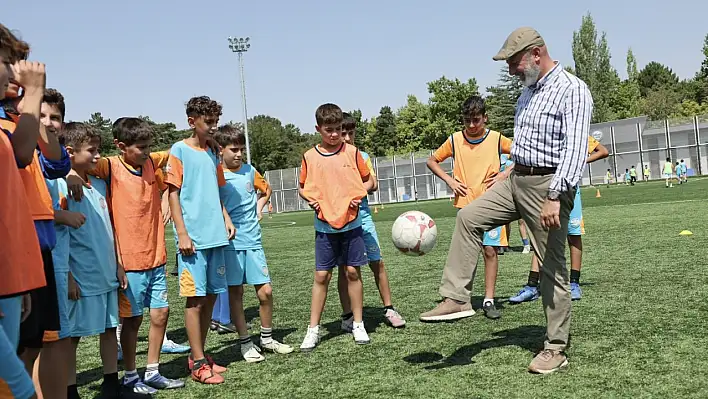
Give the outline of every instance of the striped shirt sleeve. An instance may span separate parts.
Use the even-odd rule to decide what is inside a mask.
[[[549,187],[551,191],[567,192],[578,183],[582,174],[588,151],[588,135],[593,106],[593,99],[586,85],[574,85],[568,89],[564,101],[561,130],[565,139],[565,147],[561,153],[560,161],[553,179]]]

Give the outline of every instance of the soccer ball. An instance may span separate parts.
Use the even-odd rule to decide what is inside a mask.
[[[392,239],[394,244],[402,253],[412,256],[421,256],[432,251],[436,244],[437,236],[437,227],[435,221],[426,214],[419,211],[410,211],[402,214],[395,221],[392,228]]]

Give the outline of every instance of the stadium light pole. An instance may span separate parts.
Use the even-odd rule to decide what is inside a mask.
[[[246,100],[246,93],[244,76],[243,55],[250,47],[250,37],[240,38],[228,37],[229,47],[231,51],[237,53],[239,62],[242,98],[243,114],[244,121],[243,121],[246,144],[246,149],[247,161],[250,165],[251,161],[250,147],[248,129],[248,120]]]

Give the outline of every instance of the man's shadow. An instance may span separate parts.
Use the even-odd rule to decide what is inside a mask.
[[[541,326],[533,325],[531,326],[523,326],[507,330],[499,331],[493,334],[496,338],[461,347],[454,351],[450,356],[446,357],[439,353],[431,352],[422,352],[410,355],[403,358],[406,362],[413,364],[429,364],[423,368],[429,370],[437,370],[455,366],[462,366],[476,363],[472,359],[484,350],[501,347],[510,346],[517,346],[533,353],[541,349],[543,345],[542,340],[547,328]]]

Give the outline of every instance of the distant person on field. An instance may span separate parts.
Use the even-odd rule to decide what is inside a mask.
[[[387,324],[394,328],[400,328],[405,326],[406,322],[394,307],[392,303],[392,296],[387,272],[382,257],[377,233],[368,203],[368,197],[364,196],[360,205],[360,213],[362,221],[363,237],[370,268],[373,274],[384,308],[383,315]],[[348,285],[345,265],[339,265],[338,289],[343,311],[341,327],[345,332],[352,333],[353,316],[348,295]],[[356,121],[349,113],[344,113],[342,132],[343,140],[350,145],[354,145],[356,132]],[[363,184],[369,194],[378,190],[378,184],[370,156],[366,152],[360,151],[370,173],[370,178]]]
[[[683,179],[682,182],[685,183],[687,182],[687,166],[683,159],[681,159],[680,163],[682,179]]]
[[[645,181],[649,181],[651,177],[651,170],[649,166],[650,165],[646,165],[645,164],[643,173],[644,175],[644,179]]]
[[[629,169],[626,169],[625,172],[624,177],[625,185],[630,185],[631,179],[631,175]],[[632,184],[633,186],[633,181]]]
[[[604,177],[604,181],[605,185],[609,188],[611,183],[613,179],[612,176],[611,169],[608,168]]]
[[[634,185],[637,180],[637,172],[635,166],[633,165],[630,170],[630,181],[631,185]]]
[[[471,204],[496,183],[506,179],[511,173],[514,167],[513,163],[509,165],[501,173],[501,155],[511,153],[512,140],[486,127],[487,117],[484,99],[479,96],[471,96],[462,105],[462,120],[464,124],[463,130],[452,134],[433,154],[427,161],[427,166],[437,177],[446,182],[455,194],[454,206],[459,210]],[[482,307],[486,317],[497,320],[502,314],[496,307],[494,298],[498,267],[498,247],[508,246],[505,228],[500,225],[484,233],[482,251],[484,258],[485,295]],[[451,313],[443,312],[441,308],[436,308],[421,315],[421,321],[434,321],[455,320],[475,315],[471,302],[460,304],[459,311]],[[454,165],[453,176],[448,175],[439,165],[448,158],[452,158]],[[472,279],[467,287],[471,290]]]
[[[683,183],[683,171],[681,166],[679,162],[676,162],[675,167],[675,173],[678,185]]]
[[[671,159],[667,157],[664,165],[662,171],[662,175],[665,180],[666,188],[673,187],[672,179],[673,171],[673,167],[671,161]]]
[[[342,140],[343,111],[337,105],[328,103],[318,107],[315,114],[317,124],[316,129],[321,137],[321,142],[303,154],[299,179],[299,195],[315,212],[315,258],[316,266],[313,285],[310,318],[305,338],[300,347],[302,351],[308,352],[314,350],[319,343],[319,326],[326,301],[327,293],[333,269],[346,264],[347,289],[353,315],[352,331],[355,344],[368,344],[370,340],[363,321],[363,288],[360,268],[369,263],[366,251],[366,244],[363,237],[362,220],[359,206],[368,193],[364,185],[372,176],[366,162],[358,149]]]

